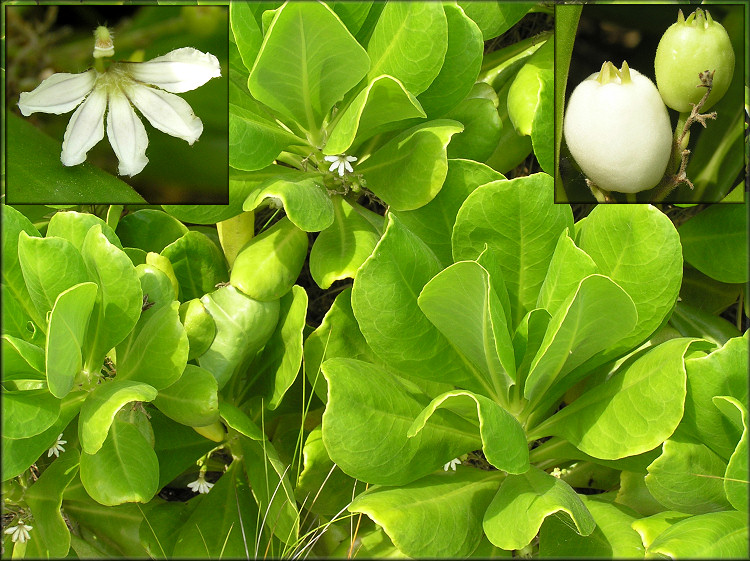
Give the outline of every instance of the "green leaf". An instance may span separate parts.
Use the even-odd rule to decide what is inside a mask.
[[[188,338],[189,348],[188,361],[192,360],[202,355],[210,346],[216,334],[216,326],[214,320],[205,308],[202,302],[198,298],[187,301],[180,305],[179,314],[181,323],[183,324]]]
[[[265,437],[261,429],[240,409],[228,402],[221,401],[219,405],[220,414],[226,425],[243,435],[254,440],[263,440]]]
[[[511,338],[507,328],[506,313],[490,283],[489,273],[478,263],[471,261],[463,261],[450,266],[431,279],[423,288],[418,299],[420,309],[458,352],[466,358],[476,379],[472,384],[484,388],[483,394],[505,402],[511,385],[515,383],[515,361]]]
[[[477,78],[481,67],[484,44],[481,31],[477,25],[460,7],[446,2],[443,6],[448,26],[448,42],[444,61],[438,74],[427,89],[419,95],[418,100],[430,118],[442,116],[458,104],[469,93]]]
[[[737,302],[744,285],[740,283],[722,283],[702,273],[693,267],[686,265],[683,271],[683,278],[679,295],[680,301],[694,307],[700,311],[713,315],[718,315]]]
[[[628,293],[636,306],[638,322],[633,331],[612,348],[610,355],[614,356],[643,342],[660,326],[673,309],[679,290],[682,274],[682,254],[678,234],[669,218],[655,207],[648,205],[598,205],[584,220],[577,223],[577,245],[593,259],[602,274],[610,278]]]
[[[439,468],[457,456],[477,448],[480,443],[475,425],[444,409],[436,411],[420,432],[412,438],[406,436],[412,422],[429,403],[429,398],[410,382],[387,373],[377,366],[347,358],[332,358],[323,363],[322,369],[328,383],[328,402],[323,417],[323,440],[331,458],[346,474],[361,480],[381,485],[402,485],[418,479]]]
[[[382,527],[399,550],[414,558],[434,557],[464,558],[474,551],[482,537],[482,518],[499,485],[497,475],[478,470],[459,467],[455,472],[431,474],[417,481],[401,487],[374,487],[357,496],[349,507],[349,511],[364,513]],[[450,531],[433,531],[440,528],[450,528]]]
[[[229,103],[229,142],[230,166],[236,169],[250,171],[262,169],[271,164],[274,160],[287,146],[303,144],[303,141],[280,127],[277,123],[243,107]]]
[[[446,149],[452,136],[463,129],[462,125],[454,121],[445,119],[430,121],[408,129],[392,139],[377,151],[361,165],[357,167],[357,172],[362,174],[368,188],[395,210],[412,210],[427,204],[440,190],[447,174],[447,162]],[[393,175],[393,169],[399,169],[399,174]],[[438,4],[424,4],[438,6]]]
[[[82,252],[85,238],[92,227],[98,225],[101,227],[101,231],[109,242],[122,250],[121,242],[114,231],[104,220],[93,214],[70,211],[61,211],[56,213],[50,218],[46,233],[46,237],[59,237],[64,238],[73,243],[76,249]]]
[[[596,274],[585,277],[560,306],[552,317],[538,352],[531,364],[524,388],[524,395],[535,407],[542,401],[548,404],[561,396],[586,373],[572,373],[576,368],[598,353],[617,343],[619,339],[631,332],[637,321],[636,309],[629,295],[608,277]]]
[[[97,292],[97,284],[87,282],[73,286],[58,295],[50,315],[45,352],[45,361],[47,381],[50,392],[58,398],[63,398],[73,387],[75,378],[81,371],[83,364],[82,350],[84,338],[94,305]]]
[[[159,391],[153,402],[165,415],[179,423],[190,426],[204,426],[212,424],[219,419],[218,398],[218,384],[211,373],[199,367],[188,364],[180,378],[173,384]]]
[[[187,335],[179,317],[179,305],[177,301],[170,304],[145,310],[132,332],[117,348],[117,379],[122,380],[133,380],[149,384],[158,390],[170,386],[179,378],[185,368],[187,361],[189,346]]]
[[[662,444],[662,454],[648,468],[648,474],[645,478],[646,485],[652,496],[669,510],[695,514],[701,514],[729,509],[730,505],[725,495],[723,478],[728,464],[706,446],[682,435],[680,431]]]
[[[279,314],[279,301],[260,302],[246,296],[232,286],[225,286],[205,296],[201,300],[205,307],[216,323],[216,335],[208,350],[197,359],[199,365],[212,373],[217,380],[219,389],[223,388],[232,376],[251,360],[267,341],[275,329]]]
[[[45,358],[43,349],[31,343],[10,335],[2,335],[2,346],[0,354],[2,361],[2,381],[23,380],[43,380],[45,376]]]
[[[13,204],[90,204],[94,203],[119,204],[137,204],[146,202],[131,186],[116,177],[87,162],[73,167],[64,167],[60,161],[61,139],[53,139],[25,120],[15,114],[7,112],[7,137],[12,140],[6,153],[7,171],[7,202]]]
[[[412,94],[418,95],[425,91],[438,75],[443,64],[448,46],[448,29],[446,16],[441,4],[428,2],[420,3],[404,3],[394,2],[385,6],[369,41],[367,49],[371,64],[368,74],[369,80],[384,74],[399,79]]]
[[[566,513],[575,526],[578,533],[585,536],[590,535],[594,530],[596,523],[581,499],[567,483],[532,466],[526,473],[519,475],[508,475],[486,511],[483,523],[484,530],[491,543],[505,550],[520,549],[528,545],[537,533],[547,517],[559,512]]]
[[[296,378],[302,364],[303,346],[303,334],[307,309],[308,297],[304,288],[296,285],[280,299],[280,309],[278,322],[275,330],[256,360],[257,367],[253,369],[253,376],[260,380],[265,390],[265,406],[272,410],[276,409]]]
[[[306,232],[315,232],[323,230],[332,224],[334,217],[334,211],[330,198],[325,188],[318,179],[306,178],[307,174],[301,174],[301,179],[295,180],[291,178],[280,177],[272,179],[264,183],[249,194],[242,206],[244,211],[252,211],[259,207],[265,200],[270,199],[275,202],[281,201],[289,220],[300,229]]]
[[[313,245],[310,255],[309,265],[311,274],[316,283],[323,289],[329,288],[335,281],[347,278],[354,278],[357,271],[374,249],[380,237],[380,233],[363,214],[368,214],[372,212],[355,203],[351,203],[339,195],[333,195],[329,199],[333,207],[334,219],[332,224],[320,232]]]
[[[23,230],[18,237],[18,250],[19,260],[24,279],[31,299],[37,311],[39,317],[45,318],[60,294],[74,286],[90,280],[83,260],[80,253],[67,239],[53,237],[45,238],[31,237]],[[46,319],[40,325],[46,326]]]
[[[331,131],[323,151],[324,154],[331,155],[343,154],[356,142],[357,146],[365,140],[375,135],[398,127],[399,123],[407,119],[424,118],[426,115],[417,99],[409,92],[399,80],[387,75],[374,77],[367,85],[345,108]]]
[[[718,204],[712,205],[682,224],[678,230],[685,260],[701,272],[719,281],[729,283],[746,283],[748,279],[747,235],[748,225],[747,217],[748,204]]]
[[[332,107],[338,101],[366,75],[369,65],[367,54],[355,40],[331,9],[322,3],[287,3],[277,10],[250,74],[248,86],[253,97],[285,116],[298,122],[310,133],[316,136],[325,116]]]
[[[124,247],[140,248],[147,252],[160,253],[165,247],[179,238],[188,231],[187,227],[176,219],[162,211],[151,209],[142,209],[133,213],[125,215],[118,224],[116,231]]]
[[[530,176],[492,182],[476,189],[465,201],[458,213],[452,236],[453,253],[455,261],[476,259],[486,248],[495,254],[510,297],[512,327],[517,326],[528,311],[535,308],[537,299],[560,234],[566,227],[571,227],[573,222],[572,213],[568,205],[552,205],[553,185],[552,178],[545,174],[535,174]]]
[[[697,559],[718,558],[742,558],[747,555],[748,545],[748,525],[746,513],[735,511],[710,513],[691,517],[677,522],[660,534],[646,551],[647,556],[662,556],[674,558],[693,558]]]
[[[734,424],[715,407],[713,397],[729,395],[746,402],[747,396],[748,334],[743,336],[730,339],[722,347],[703,357],[690,358],[686,361],[687,383],[687,393],[685,401],[685,411],[681,426],[686,433],[707,446],[725,460],[729,460],[742,434],[742,428]]]
[[[485,41],[498,36],[509,29],[522,18],[535,4],[527,3],[488,2],[472,0],[461,0],[458,4],[470,18],[474,20],[481,30]]]
[[[243,63],[248,70],[252,68],[256,57],[260,49],[263,38],[261,30],[256,20],[251,7],[249,3],[237,3],[229,5],[229,16],[232,33]]]
[[[85,362],[89,370],[99,369],[107,352],[121,342],[135,326],[141,313],[143,293],[136,269],[126,254],[116,244],[111,243],[104,228],[97,224],[90,228],[81,245],[81,252],[90,277],[99,286],[86,335],[84,347],[86,351]]]
[[[24,497],[34,517],[35,532],[34,537],[39,540],[50,558],[62,558],[67,556],[71,541],[70,532],[60,510],[63,498],[63,491],[72,481],[78,472],[80,456],[77,450],[73,449],[63,454],[48,466],[39,478],[26,492]]]
[[[640,534],[643,545],[647,548],[653,543],[654,539],[673,524],[690,516],[691,515],[670,511],[665,511],[631,522],[632,528]]]
[[[582,250],[576,246],[566,230],[561,234],[551,260],[547,274],[540,290],[537,305],[547,310],[550,314],[554,314],[573,291],[577,290],[579,284],[585,277],[598,273],[598,268],[592,259]]]
[[[747,406],[735,398],[727,396],[718,396],[714,398],[714,404],[728,416],[740,417],[743,429],[741,438],[727,465],[724,481],[724,488],[727,498],[734,508],[740,511],[748,511],[748,489],[750,478],[750,471],[748,467]]]
[[[87,493],[101,505],[112,506],[128,502],[149,502],[158,491],[159,473],[158,461],[154,451],[135,426],[116,417],[104,442],[95,454],[89,454],[84,450],[80,462],[80,476]]]
[[[23,439],[35,436],[45,431],[54,424],[60,415],[61,401],[45,389],[35,389],[20,391],[2,391],[3,404],[2,411],[3,437],[10,439]]]
[[[596,528],[587,536],[581,536],[571,528],[561,517],[551,517],[546,519],[540,530],[539,541],[540,546],[539,555],[548,558],[587,558],[634,559],[644,557],[644,548],[639,535],[630,525],[637,520],[635,513],[625,507],[592,497],[580,496],[596,523]]]
[[[198,504],[198,500],[185,503],[179,501],[161,502],[154,501],[143,507],[143,520],[139,529],[139,541],[148,552],[152,559],[164,559],[171,558],[179,533]]]
[[[439,408],[445,408],[465,418],[473,418],[475,412],[478,419],[483,451],[487,461],[500,470],[515,474],[525,473],[529,468],[529,457],[524,430],[513,415],[509,413],[495,402],[484,396],[465,391],[455,390],[438,396],[419,414],[410,427],[406,435],[412,438],[424,428],[427,421]]]
[[[139,382],[116,379],[96,386],[89,394],[81,409],[79,424],[79,435],[83,452],[89,455],[97,453],[101,448],[107,437],[118,411],[126,404],[133,401],[150,402],[156,397],[157,391],[154,387]]]
[[[390,211],[403,222],[406,227],[419,237],[428,245],[439,259],[444,267],[453,263],[451,244],[451,235],[458,210],[468,195],[481,185],[495,180],[504,179],[502,175],[485,165],[471,160],[449,159],[447,175],[440,191],[428,204],[411,211]]]
[[[451,141],[447,151],[448,157],[453,159],[460,158],[475,160],[481,162],[487,160],[493,153],[498,145],[501,135],[503,126],[498,113],[496,104],[493,100],[482,97],[475,97],[471,94],[446,114],[446,118],[455,120],[463,124],[464,130]],[[491,87],[480,82],[477,86],[483,86],[489,89],[495,98],[495,102],[497,97]]]
[[[206,235],[194,231],[190,231],[164,248],[160,254],[169,259],[172,265],[179,284],[179,300],[184,301],[198,298],[215,289],[216,284],[226,282],[229,277],[224,257],[218,247]]]
[[[398,218],[389,213],[386,231],[372,254],[361,267],[354,282],[351,299],[353,310],[361,331],[369,345],[378,357],[394,368],[426,379],[450,383],[478,392],[484,391],[484,385],[476,383],[476,375],[419,308],[417,298],[424,286],[441,268],[435,256],[423,242],[402,226]]]
[[[256,547],[261,547],[258,542],[259,522],[262,518],[238,462],[233,462],[213,487],[209,493],[198,498],[200,502],[185,524],[180,527],[173,554],[174,558],[245,558],[256,554]]]
[[[291,289],[301,270],[307,255],[308,235],[292,223],[288,218],[284,217],[270,228],[250,241],[240,252],[235,259],[230,278],[230,284],[251,298],[265,302],[279,299]]]
[[[616,459],[643,453],[659,445],[674,432],[682,417],[686,383],[684,358],[695,339],[679,338],[669,340],[655,347],[611,376],[603,383],[591,389],[569,405],[543,423],[549,429],[543,432],[563,437],[585,453],[599,459]]]

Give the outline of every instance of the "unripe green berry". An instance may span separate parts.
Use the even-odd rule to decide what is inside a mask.
[[[629,69],[626,62],[619,71],[611,62],[605,62],[600,72],[591,75],[575,88],[569,100],[564,119],[563,129],[565,140],[572,155],[586,176],[603,190],[627,193],[635,193],[655,187],[665,174],[672,147],[672,132],[667,110],[653,82],[634,69]]]
[[[729,37],[723,26],[713,20],[708,12],[699,8],[686,19],[680,10],[678,14],[678,21],[667,29],[660,40],[655,57],[655,71],[657,86],[666,105],[679,112],[691,112],[692,104],[697,104],[707,91],[704,87],[697,87],[700,83],[699,74],[707,70],[714,71],[712,91],[702,109],[708,109],[724,96],[731,82],[733,74],[735,57]]]

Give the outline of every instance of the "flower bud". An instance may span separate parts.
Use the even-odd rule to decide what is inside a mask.
[[[691,103],[696,105],[707,91],[700,84],[699,73],[706,71],[714,71],[712,90],[702,110],[707,109],[716,103],[726,92],[732,80],[735,57],[728,34],[722,25],[714,21],[708,12],[699,8],[686,19],[680,10],[678,14],[678,21],[667,29],[660,40],[655,57],[655,70],[657,86],[666,105],[680,112],[686,112],[692,109]]]

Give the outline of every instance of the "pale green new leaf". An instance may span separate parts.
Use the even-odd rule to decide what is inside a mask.
[[[723,511],[694,516],[676,523],[660,534],[646,551],[648,557],[662,556],[680,559],[745,558],[748,550],[748,523],[746,513],[735,511]]]

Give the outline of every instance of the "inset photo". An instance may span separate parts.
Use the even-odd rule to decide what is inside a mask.
[[[6,169],[5,202],[9,204],[228,204],[228,6],[45,5],[5,6],[6,38]]]
[[[682,4],[556,5],[555,118],[558,171],[555,183],[555,203],[662,203],[743,202],[746,171],[745,148],[747,108],[745,96],[745,22],[747,7],[743,4],[715,4],[700,7]]]

